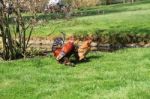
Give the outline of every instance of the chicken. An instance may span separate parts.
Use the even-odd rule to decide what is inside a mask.
[[[80,61],[81,61],[85,59],[87,54],[88,54],[91,48],[91,44],[92,40],[91,38],[88,38],[84,41],[83,42],[81,45],[78,49],[79,62]]]
[[[63,58],[65,56],[70,56],[70,55],[74,49],[74,45],[73,42],[69,41],[65,44],[64,44],[59,54],[56,59],[59,60]]]
[[[62,63],[68,65],[72,65],[72,64],[69,59],[72,54],[73,54],[75,49],[74,44],[74,38],[72,37],[68,39],[70,40],[66,41],[68,42],[64,44],[60,47],[58,47],[56,48],[55,46],[55,50],[53,47],[54,51],[53,49],[53,54],[56,59],[59,63]]]

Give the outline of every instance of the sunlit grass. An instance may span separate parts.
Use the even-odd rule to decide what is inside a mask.
[[[84,98],[93,99],[117,99],[115,98],[124,99],[149,99],[150,95],[150,58],[149,54],[150,54],[149,48],[127,49],[111,53],[95,52],[91,53],[88,57],[90,61],[89,62],[81,63],[77,64],[74,68],[58,64],[55,59],[49,56],[47,57],[39,57],[31,59],[20,60],[7,62],[1,61],[0,68],[0,98],[3,99],[61,99],[86,99]]]

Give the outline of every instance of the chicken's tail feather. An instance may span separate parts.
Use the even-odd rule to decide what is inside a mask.
[[[52,51],[54,51],[58,48],[62,47],[64,43],[64,41],[62,37],[60,37],[55,39],[54,40],[54,41],[52,45]]]

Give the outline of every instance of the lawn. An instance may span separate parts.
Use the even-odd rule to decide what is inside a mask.
[[[88,56],[89,62],[80,63],[76,64],[76,67],[70,67],[59,64],[56,61],[50,54],[48,56],[23,59],[11,61],[2,61],[0,58],[0,99],[150,99],[150,48],[134,48],[130,49],[124,49],[114,52],[110,53],[102,52],[91,52]],[[39,13],[38,18],[41,19],[48,18],[47,22],[38,24],[34,27],[33,36],[45,36],[49,35],[51,37],[60,35],[60,32],[65,32],[69,35],[82,35],[98,33],[110,34],[115,33],[124,34],[122,33],[137,34],[150,34],[150,0],[146,0],[146,2],[139,2],[132,4],[119,4],[104,6],[99,6],[87,8],[76,9],[74,13],[82,15],[74,15],[70,20],[62,19],[51,19],[49,15],[46,16]],[[27,14],[23,16],[28,17]]]
[[[88,8],[83,8],[75,11],[74,13],[81,13],[83,14],[79,17],[76,16],[69,20],[62,19],[52,20],[47,20],[47,22],[41,25],[37,25],[35,28],[33,35],[36,36],[46,36],[52,33],[54,33],[53,34],[49,36],[53,36],[60,35],[60,31],[61,33],[62,31],[67,33],[67,35],[71,35],[75,34],[76,35],[80,35],[98,33],[102,33],[106,34],[111,33],[109,34],[116,33],[125,33],[144,34],[149,34],[150,32],[150,1],[147,0],[146,2],[140,2],[133,4],[117,4],[105,6],[100,6]],[[99,15],[97,12],[98,11],[103,11],[104,13],[105,14],[100,13]],[[39,15],[38,17],[40,18],[41,16]],[[44,16],[41,17],[44,18]]]
[[[24,59],[13,61],[0,61],[0,99],[149,99],[150,97],[150,48],[136,48],[134,49],[125,49],[115,52],[111,53],[99,52],[93,52],[88,55],[89,62],[77,64],[76,67],[68,67],[58,64],[57,63],[54,58],[49,55],[44,57],[38,57],[31,59]]]

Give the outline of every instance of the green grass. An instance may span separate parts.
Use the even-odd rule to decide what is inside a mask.
[[[83,15],[87,13],[87,15],[91,15],[89,16],[75,17],[69,20],[62,19],[54,20],[48,20],[47,23],[40,25],[36,26],[33,35],[36,36],[45,36],[49,34],[53,33],[51,36],[61,35],[59,33],[62,31],[66,32],[68,36],[69,35],[73,35],[71,34],[80,35],[89,34],[99,32],[97,33],[101,33],[100,31],[104,31],[102,33],[107,34],[111,33],[126,33],[145,34],[149,34],[150,32],[150,1],[146,1],[148,2],[140,2],[133,4],[120,4],[105,6],[99,6],[95,7],[87,8],[80,9],[76,11],[78,13],[83,12]],[[106,13],[103,13],[105,14],[90,16],[94,14],[91,13],[97,12],[97,10],[103,11]]]
[[[0,61],[0,99],[149,99],[150,97],[150,48],[139,48],[135,49],[126,49],[111,53],[106,53],[100,52],[96,53],[92,53],[88,55],[90,62],[77,64],[74,68],[64,66],[57,63],[54,58],[50,57],[39,57],[31,59],[27,59],[14,61]]]

